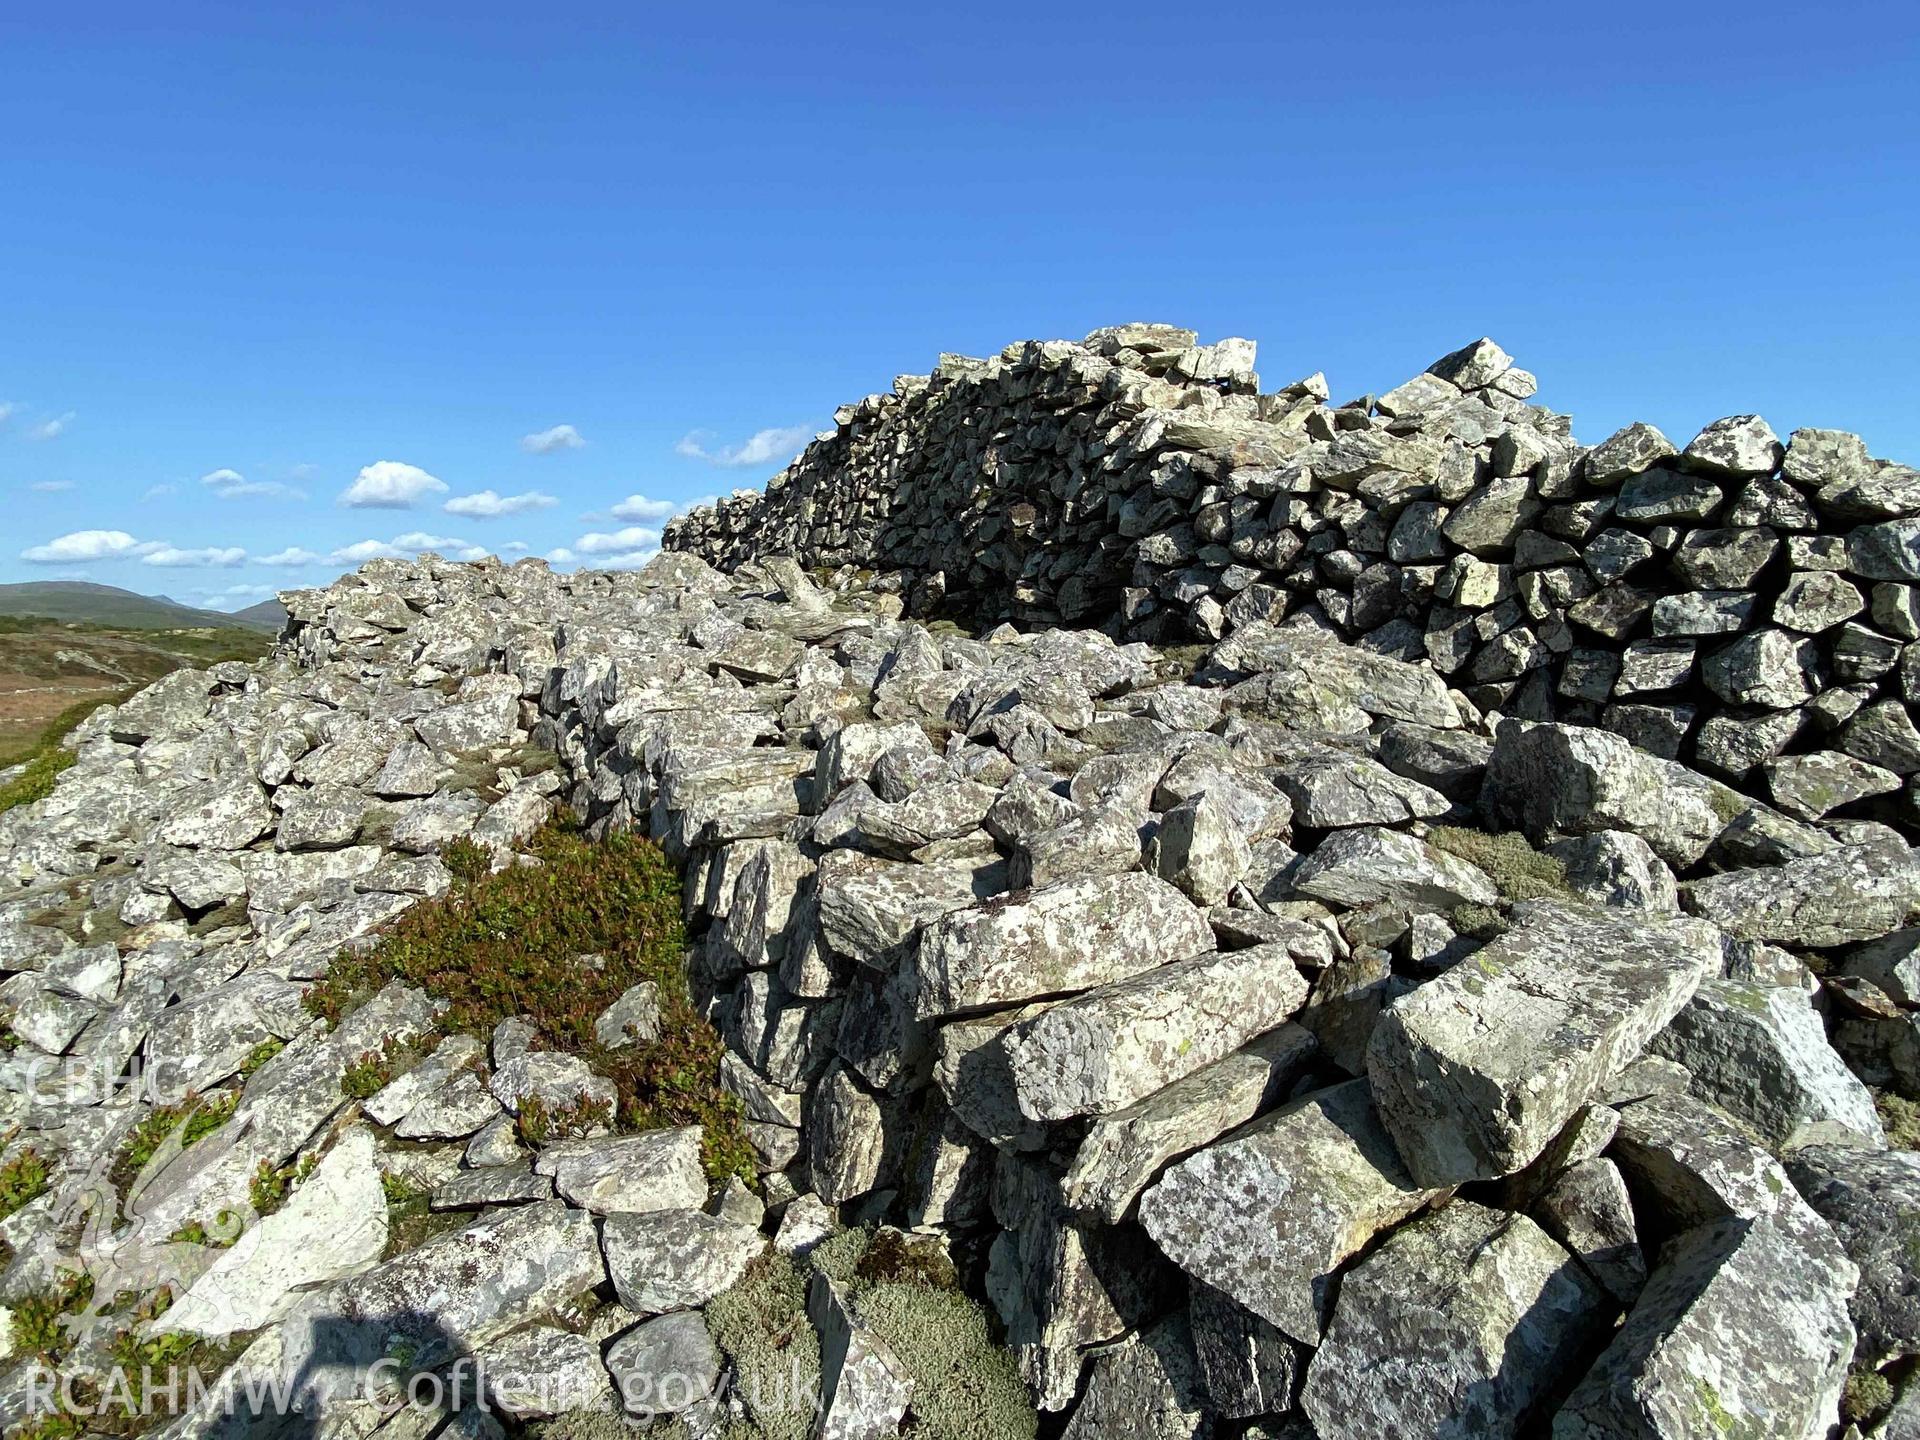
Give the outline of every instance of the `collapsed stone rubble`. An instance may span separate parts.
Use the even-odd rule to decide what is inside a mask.
[[[1133,325],[941,367],[855,407],[759,498],[689,517],[639,573],[554,575],[541,563],[377,562],[323,590],[297,592],[275,657],[172,676],[77,731],[77,761],[46,800],[0,815],[0,1000],[10,1012],[0,1163],[30,1149],[52,1167],[46,1191],[1,1220],[0,1304],[20,1306],[78,1264],[101,1300],[166,1279],[182,1291],[152,1331],[240,1338],[221,1394],[278,1373],[355,1435],[414,1433],[351,1388],[401,1342],[411,1367],[481,1361],[566,1378],[560,1416],[612,1418],[640,1385],[660,1423],[699,1437],[766,1418],[725,1382],[748,1368],[725,1307],[769,1258],[828,1254],[841,1226],[930,1239],[992,1321],[1048,1433],[1103,1437],[1833,1436],[1850,1376],[1902,1381],[1920,1350],[1920,1160],[1884,1127],[1920,1094],[1920,866],[1912,851],[1907,541],[1920,481],[1842,434],[1720,421],[1681,451],[1644,425],[1583,450],[1499,348],[1483,340],[1387,394],[1335,409],[1318,379],[1259,395],[1250,344]],[[435,1035],[436,1001],[396,981],[330,1028],[301,1006],[304,985],[453,878],[441,854],[469,836],[505,868],[563,807],[595,834],[646,832],[683,868],[693,993],[727,1042],[720,1081],[742,1105],[759,1179],[713,1191],[693,1128],[542,1140],[524,1130],[525,1100],[593,1106],[611,1082],[518,1028],[435,1039],[416,1066],[358,1101],[340,1089],[349,1066],[393,1037]],[[941,1392],[829,1266],[793,1302],[820,1360],[821,1435],[942,1434]],[[153,1103],[229,1093],[233,1118],[116,1189],[112,1162]],[[403,1178],[471,1223],[394,1253],[382,1179]],[[500,1381],[493,1403],[424,1421],[469,1435],[539,1422],[551,1395]],[[636,986],[601,1020],[609,1045],[657,1037],[658,995]],[[263,1167],[305,1170],[285,1207],[255,1218],[250,1183]],[[1893,1392],[1864,1422],[1897,1437],[1915,1398]],[[30,1355],[0,1361],[0,1405],[21,1405]],[[937,616],[952,605],[1001,622],[976,635]],[[171,1433],[215,1434],[217,1394]],[[183,1242],[241,1216],[231,1249]]]

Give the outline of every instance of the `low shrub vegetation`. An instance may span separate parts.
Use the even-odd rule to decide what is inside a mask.
[[[1504,901],[1515,902],[1546,898],[1565,899],[1573,897],[1562,861],[1535,850],[1519,832],[1493,834],[1451,826],[1433,826],[1426,837],[1428,845],[1479,867],[1494,883]]]
[[[536,865],[514,865],[492,874],[486,850],[456,842],[443,857],[458,881],[445,897],[415,905],[365,954],[341,953],[327,977],[308,992],[309,1009],[333,1022],[390,980],[399,979],[447,1002],[442,1028],[486,1040],[500,1020],[529,1016],[544,1047],[581,1056],[617,1086],[615,1128],[635,1130],[694,1124],[704,1126],[706,1169],[714,1179],[755,1176],[741,1108],[718,1084],[723,1041],[692,1004],[685,977],[681,879],[671,860],[646,838],[618,832],[597,845],[570,825],[552,824],[529,843]],[[624,991],[645,980],[659,987],[660,1039],[608,1051],[595,1039],[594,1022]],[[531,1117],[563,1134],[569,1117]],[[598,968],[576,963],[588,953],[604,957]]]
[[[22,1149],[0,1169],[0,1220],[6,1219],[46,1192],[50,1183],[50,1170],[45,1160],[31,1146]]]

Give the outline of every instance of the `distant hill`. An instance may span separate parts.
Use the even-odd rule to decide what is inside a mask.
[[[269,599],[232,613],[229,618],[234,622],[253,628],[261,628],[277,634],[284,625],[288,617],[287,609],[276,599]]]
[[[264,602],[233,614],[187,606],[163,596],[148,596],[116,587],[80,581],[53,581],[0,584],[0,616],[38,615],[65,621],[80,621],[132,629],[163,629],[216,627],[237,627],[277,634],[286,613],[274,602]]]

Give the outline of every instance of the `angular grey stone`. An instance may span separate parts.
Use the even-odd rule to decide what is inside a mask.
[[[523,1161],[509,1165],[485,1167],[461,1171],[434,1187],[429,1198],[429,1208],[436,1211],[489,1208],[548,1199],[554,1195],[553,1181],[545,1177],[536,1175]]]
[[[822,857],[818,870],[818,907],[822,938],[836,953],[861,964],[875,965],[929,921],[977,903],[978,880],[971,870],[888,861],[847,851],[836,851]]]
[[[1768,424],[1757,415],[1738,415],[1717,420],[1705,427],[1683,451],[1683,458],[1702,468],[1744,475],[1768,474],[1779,468],[1786,450]]]
[[[1204,792],[1167,810],[1150,846],[1147,860],[1162,879],[1176,885],[1201,906],[1224,902],[1253,862],[1249,840],[1222,804]]]
[[[1906,928],[1859,947],[1846,955],[1840,965],[1841,973],[1870,981],[1900,1005],[1909,1008],[1920,1007],[1920,929]]]
[[[768,1243],[759,1231],[690,1209],[670,1209],[639,1213],[608,1214],[603,1223],[603,1240],[607,1269],[622,1304],[637,1314],[651,1315],[699,1307],[736,1283]]]
[[[1679,521],[1700,522],[1711,518],[1724,502],[1724,492],[1710,478],[1661,467],[1650,469],[1623,484],[1615,501],[1613,513],[1620,518],[1644,525],[1653,525]]]
[[[709,1188],[701,1164],[702,1128],[698,1125],[613,1137],[565,1141],[542,1150],[534,1167],[537,1173],[552,1176],[560,1194],[571,1203],[597,1214],[637,1213],[698,1207],[705,1204]]]
[[[1291,882],[1297,892],[1349,908],[1385,901],[1415,909],[1450,910],[1467,903],[1493,905],[1500,897],[1494,884],[1477,866],[1432,848],[1410,835],[1380,827],[1337,830],[1298,865]]]
[[[611,1124],[617,1093],[612,1081],[594,1073],[586,1062],[574,1056],[545,1051],[526,1054],[502,1063],[492,1076],[489,1087],[494,1097],[511,1111],[519,1112],[531,1101],[538,1101],[550,1115],[573,1111],[603,1111],[605,1123]]]
[[[1191,1334],[1184,1318],[1176,1315],[1095,1355],[1084,1396],[1061,1434],[1063,1440],[1192,1440],[1207,1428],[1206,1406]]]
[[[1617,829],[1642,836],[1667,863],[1682,869],[1697,862],[1727,821],[1726,804],[1737,795],[1673,763],[1638,752],[1621,737],[1587,727],[1552,724],[1529,725],[1509,719],[1499,727],[1481,795],[1482,810],[1494,827],[1519,829],[1536,842]]]
[[[1834,1422],[1855,1338],[1845,1305],[1850,1282],[1831,1271],[1775,1216],[1752,1221],[1729,1220],[1690,1231],[1673,1244],[1612,1343],[1555,1416],[1553,1440],[1608,1440],[1637,1435],[1709,1440],[1742,1433],[1786,1440],[1824,1440]]]
[[[1736,633],[1745,628],[1755,612],[1756,600],[1752,594],[1739,591],[1697,591],[1660,597],[1654,604],[1651,623],[1655,636],[1685,637]]]
[[[1389,826],[1442,815],[1452,807],[1449,799],[1438,791],[1395,772],[1371,758],[1328,747],[1279,765],[1273,773],[1276,784],[1292,803],[1295,823],[1312,828],[1336,828],[1366,825]]]
[[[1040,1122],[1114,1113],[1234,1052],[1254,1036],[1276,1027],[1304,1003],[1308,987],[1285,946],[1265,945],[1244,950],[1179,959],[1070,999],[1015,1027],[1003,1040],[1018,1102],[1026,1116]]]
[[[1916,728],[1905,706],[1898,700],[1887,700],[1866,706],[1857,713],[1841,736],[1840,747],[1845,753],[1903,776],[1920,773],[1920,728]]]
[[[1300,1403],[1323,1440],[1375,1440],[1386,1435],[1414,1440],[1452,1440],[1469,1436],[1500,1440],[1518,1435],[1555,1392],[1557,1376],[1579,1359],[1610,1318],[1601,1292],[1566,1251],[1530,1220],[1459,1200],[1401,1229],[1343,1278],[1335,1313],[1308,1372]]]
[[[1548,1233],[1565,1246],[1617,1301],[1630,1305],[1640,1295],[1647,1278],[1646,1258],[1640,1246],[1631,1197],[1617,1167],[1607,1159],[1592,1156],[1567,1167],[1536,1201],[1531,1214]]]
[[[611,1397],[609,1377],[599,1346],[588,1337],[551,1325],[536,1325],[517,1332],[485,1348],[478,1357],[492,1405],[517,1419],[559,1415],[574,1411],[597,1412],[607,1410]]]
[[[1762,941],[1794,947],[1830,948],[1879,938],[1905,925],[1920,908],[1920,863],[1909,853],[1895,855],[1869,845],[1849,845],[1775,866],[1729,871],[1683,884],[1682,903],[1687,910],[1711,920],[1734,939]]]
[[[1078,880],[941,916],[925,928],[918,950],[916,1012],[921,1018],[974,1011],[1111,982],[1169,960],[1201,952],[1211,947],[1211,932],[1201,911],[1165,881],[1145,874],[1131,873]]]
[[[1791,630],[1811,634],[1828,630],[1860,613],[1867,604],[1855,587],[1839,575],[1829,571],[1806,571],[1792,575],[1774,602],[1772,617],[1775,623]]]
[[[804,1125],[812,1183],[822,1199],[837,1205],[867,1194],[894,1179],[901,1160],[898,1125],[893,1106],[858,1084],[848,1066],[836,1065],[813,1088],[807,1099]]]
[[[1766,527],[1751,527],[1695,530],[1687,534],[1673,553],[1671,565],[1687,585],[1700,590],[1740,590],[1752,588],[1761,572],[1775,559],[1781,548],[1777,533]]]
[[[1407,1174],[1373,1109],[1365,1082],[1357,1080],[1309,1095],[1173,1166],[1140,1199],[1140,1221],[1165,1253],[1189,1273],[1220,1290],[1299,1341],[1318,1345],[1335,1275],[1342,1261],[1365,1246],[1374,1234],[1431,1203],[1443,1191],[1418,1187]]]
[[[1846,565],[1851,572],[1870,580],[1910,583],[1920,580],[1920,519],[1897,519],[1858,528],[1848,534],[1845,541]]]
[[[626,1413],[638,1417],[676,1415],[693,1409],[710,1396],[719,1382],[723,1360],[698,1312],[684,1311],[658,1316],[620,1335],[607,1349],[605,1363]]]
[[[1779,757],[1765,763],[1764,768],[1773,799],[1786,813],[1808,821],[1818,820],[1832,810],[1872,796],[1896,792],[1903,786],[1900,777],[1891,771],[1834,751],[1817,751],[1809,754]]]
[[[595,1020],[595,1038],[608,1049],[616,1049],[638,1044],[650,1044],[659,1037],[660,1019],[657,984],[648,980],[629,988]]]
[[[1634,422],[1616,432],[1584,455],[1581,464],[1581,474],[1587,483],[1599,488],[1610,488],[1676,454],[1676,448],[1656,427],[1640,422]]]
[[[820,1440],[882,1440],[896,1434],[914,1393],[914,1382],[891,1347],[858,1319],[841,1287],[823,1273],[813,1273],[807,1293],[807,1314],[820,1338],[821,1368],[821,1412],[816,1434]]]
[[[184,848],[230,851],[242,850],[272,827],[273,815],[264,789],[249,775],[238,775],[223,781],[210,781],[196,788],[170,808],[171,816],[159,829],[159,837],[168,844]]]
[[[445,1083],[432,1090],[410,1107],[395,1129],[396,1136],[403,1139],[458,1139],[469,1135],[499,1115],[502,1107],[481,1078],[472,1069],[460,1068]]]
[[[1133,814],[1107,805],[1069,819],[1062,824],[1029,832],[1020,837],[1008,878],[1018,887],[1041,889],[1082,876],[1120,873],[1140,866],[1143,852],[1139,822]]]
[[[1240,1419],[1292,1410],[1306,1354],[1276,1328],[1216,1289],[1199,1281],[1191,1281],[1188,1319],[1203,1392],[1210,1409],[1229,1418]]]
[[[1798,1152],[1786,1160],[1787,1174],[1812,1208],[1829,1223],[1862,1275],[1849,1307],[1860,1337],[1855,1362],[1879,1366],[1892,1357],[1920,1354],[1920,1277],[1913,1258],[1920,1247],[1920,1156],[1908,1150],[1866,1154],[1854,1147],[1814,1146]]]
[[[1587,1102],[1596,1097],[1680,1010],[1702,980],[1720,969],[1720,947],[1710,928],[1687,920],[1617,914],[1536,901],[1515,907],[1513,928],[1441,976],[1400,998],[1385,1012],[1368,1048],[1367,1067],[1375,1103],[1411,1174],[1423,1185],[1441,1187],[1513,1174],[1534,1160]]]
[[[1547,846],[1545,852],[1565,865],[1567,884],[1578,893],[1602,905],[1671,913],[1679,909],[1678,888],[1674,875],[1643,838],[1625,831],[1604,830]]]
[[[1484,337],[1469,345],[1448,354],[1429,367],[1427,373],[1450,382],[1463,391],[1473,391],[1492,385],[1513,367],[1512,358],[1493,341]]]
[[[1798,987],[1765,986],[1718,978],[1706,980],[1665,1032],[1650,1041],[1651,1052],[1685,1065],[1693,1075],[1693,1091],[1748,1123],[1774,1149],[1785,1152],[1814,1144],[1842,1144],[1875,1149],[1884,1148],[1885,1141],[1871,1095],[1828,1043],[1823,1023]]]

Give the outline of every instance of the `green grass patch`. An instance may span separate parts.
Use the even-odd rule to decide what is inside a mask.
[[[44,799],[52,793],[58,776],[75,763],[76,756],[70,750],[50,748],[35,753],[28,759],[24,770],[0,787],[0,813]]]
[[[1878,1112],[1889,1142],[1893,1148],[1907,1150],[1920,1150],[1920,1103],[1890,1092],[1875,1091],[1874,1096]]]
[[[110,1183],[122,1194],[178,1128],[183,1149],[216,1130],[232,1116],[240,1097],[239,1090],[230,1090],[207,1101],[191,1095],[176,1104],[157,1106],[146,1114],[131,1130],[109,1174]]]
[[[539,863],[488,873],[471,856],[458,856],[458,883],[445,897],[413,906],[364,954],[339,954],[326,978],[308,991],[309,1009],[334,1022],[388,981],[396,978],[448,1003],[441,1028],[486,1040],[501,1019],[530,1016],[544,1047],[580,1056],[617,1086],[616,1128],[635,1130],[695,1124],[703,1126],[705,1168],[716,1182],[729,1174],[754,1179],[754,1153],[746,1139],[741,1106],[718,1083],[723,1040],[693,1006],[685,977],[681,878],[673,862],[647,838],[617,832],[598,845],[568,826],[551,825],[534,836],[529,848]],[[594,1037],[594,1022],[625,990],[645,980],[659,987],[661,1037],[653,1043],[606,1050]],[[598,970],[574,963],[586,953],[605,957]]]
[[[1433,826],[1426,836],[1427,845],[1474,865],[1487,874],[1507,902],[1549,898],[1573,898],[1562,861],[1539,852],[1518,832],[1495,834],[1459,827]]]
[[[46,1192],[50,1183],[50,1169],[43,1157],[32,1147],[25,1147],[0,1168],[0,1220],[9,1217]]]

